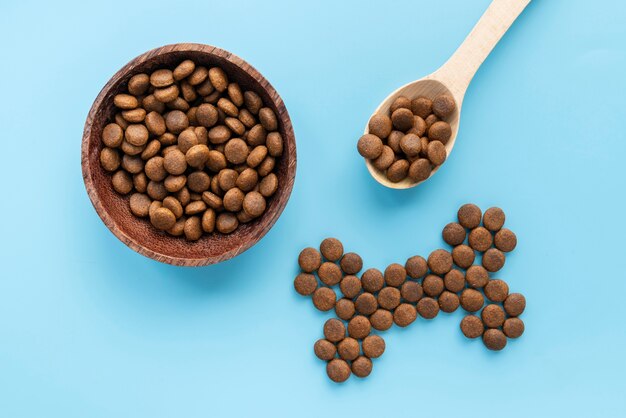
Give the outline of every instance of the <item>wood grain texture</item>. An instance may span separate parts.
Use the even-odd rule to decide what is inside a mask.
[[[95,100],[86,120],[83,134],[81,154],[82,173],[88,195],[97,213],[111,232],[130,248],[145,256],[161,262],[182,266],[202,266],[217,263],[231,258],[247,250],[262,238],[273,226],[285,207],[292,191],[296,170],[296,148],[294,132],[289,115],[281,98],[269,82],[253,67],[237,56],[219,48],[202,44],[182,43],[160,47],[147,52],[132,60],[116,73],[103,88]],[[226,235],[217,233],[206,235],[196,242],[187,241],[184,237],[174,237],[155,229],[147,219],[141,219],[132,215],[129,208],[129,196],[121,196],[113,190],[110,175],[101,168],[99,161],[99,153],[102,148],[101,135],[104,126],[111,121],[115,111],[113,97],[126,88],[128,80],[135,74],[154,71],[159,68],[173,68],[184,59],[191,59],[197,63],[208,67],[219,66],[228,74],[229,79],[240,84],[243,90],[252,90],[261,96],[265,105],[273,109],[279,119],[279,130],[284,140],[284,153],[277,161],[275,172],[279,181],[279,187],[275,195],[268,199],[266,212],[258,219],[242,225],[232,234]]]
[[[464,41],[444,65],[430,75],[402,86],[386,97],[373,114],[380,113],[387,114],[392,103],[398,96],[405,96],[411,99],[422,96],[432,99],[441,94],[450,94],[456,102],[456,109],[447,121],[451,124],[452,132],[451,137],[445,147],[449,157],[455,144],[458,132],[462,105],[465,93],[475,73],[493,49],[515,20],[532,0],[493,0],[478,22]],[[384,171],[376,169],[370,161],[366,160],[368,170],[374,179],[386,187],[397,189],[404,189],[414,187],[424,182],[414,182],[407,178],[397,183],[389,182]],[[434,168],[429,178],[433,176],[446,162]],[[366,123],[365,133],[369,133],[369,128]]]

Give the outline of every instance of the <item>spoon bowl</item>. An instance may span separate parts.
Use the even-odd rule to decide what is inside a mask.
[[[464,41],[444,65],[430,75],[402,86],[385,98],[375,111],[372,116],[379,113],[388,115],[392,104],[398,97],[404,96],[411,100],[421,96],[431,99],[443,94],[449,95],[454,99],[456,106],[452,114],[446,120],[451,126],[451,136],[445,147],[448,159],[456,142],[459,127],[462,103],[466,91],[474,75],[482,63],[505,33],[531,0],[493,0],[478,22]],[[429,179],[418,182],[413,181],[408,177],[398,182],[393,182],[388,179],[385,172],[374,167],[371,161],[366,159],[366,165],[372,177],[381,184],[387,187],[397,189],[405,189],[414,187]],[[433,168],[429,178],[433,176],[444,164]],[[364,133],[369,134],[369,126],[366,125]]]

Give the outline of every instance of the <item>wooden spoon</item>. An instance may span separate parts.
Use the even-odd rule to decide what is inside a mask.
[[[391,105],[397,97],[404,96],[410,99],[422,96],[432,99],[441,94],[451,94],[456,103],[456,109],[448,119],[452,129],[451,137],[445,147],[448,157],[455,143],[459,125],[461,107],[465,93],[475,73],[507,30],[521,13],[531,0],[493,0],[478,22],[460,46],[444,65],[431,74],[419,80],[406,84],[389,95],[379,106],[374,113],[388,114]],[[423,182],[414,182],[408,178],[396,183],[391,182],[383,171],[379,170],[373,166],[370,160],[366,160],[366,164],[370,173],[379,183],[390,188],[404,189],[413,187]],[[437,166],[431,171],[431,177],[441,166]],[[366,124],[365,133],[369,133],[369,128]]]

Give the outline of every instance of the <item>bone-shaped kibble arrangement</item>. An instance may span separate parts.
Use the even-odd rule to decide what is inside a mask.
[[[526,300],[522,294],[509,292],[508,284],[501,279],[490,278],[490,274],[499,271],[505,264],[505,253],[513,250],[518,242],[515,234],[504,227],[505,215],[501,208],[491,207],[483,213],[475,204],[465,204],[458,211],[458,221],[446,225],[442,232],[443,240],[453,248],[451,252],[443,249],[434,250],[426,259],[420,256],[410,257],[404,265],[393,263],[382,272],[374,268],[365,271],[358,277],[363,265],[361,257],[354,253],[345,253],[342,243],[334,238],[327,238],[321,243],[319,251],[313,247],[305,248],[299,255],[298,262],[302,272],[295,278],[294,287],[299,294],[312,297],[314,306],[321,311],[329,311],[334,308],[337,317],[327,320],[323,328],[324,338],[315,342],[314,351],[317,357],[327,362],[326,370],[330,379],[338,383],[347,380],[352,373],[362,378],[370,374],[373,366],[371,359],[381,356],[386,348],[382,337],[372,334],[372,329],[385,332],[395,324],[403,328],[414,322],[418,314],[426,319],[434,319],[440,311],[451,314],[460,306],[469,313],[460,323],[461,332],[468,338],[481,338],[488,349],[498,351],[506,346],[507,338],[518,338],[524,333],[524,323],[519,317],[525,309]],[[476,253],[482,254],[481,264],[476,264]],[[338,299],[334,288],[338,285],[342,296]]]

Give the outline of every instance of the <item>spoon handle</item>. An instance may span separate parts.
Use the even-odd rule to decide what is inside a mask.
[[[485,12],[461,45],[443,66],[433,74],[433,78],[437,79],[447,85],[456,98],[461,101],[469,84],[477,70],[512,24],[521,13],[531,0],[493,0]]]

